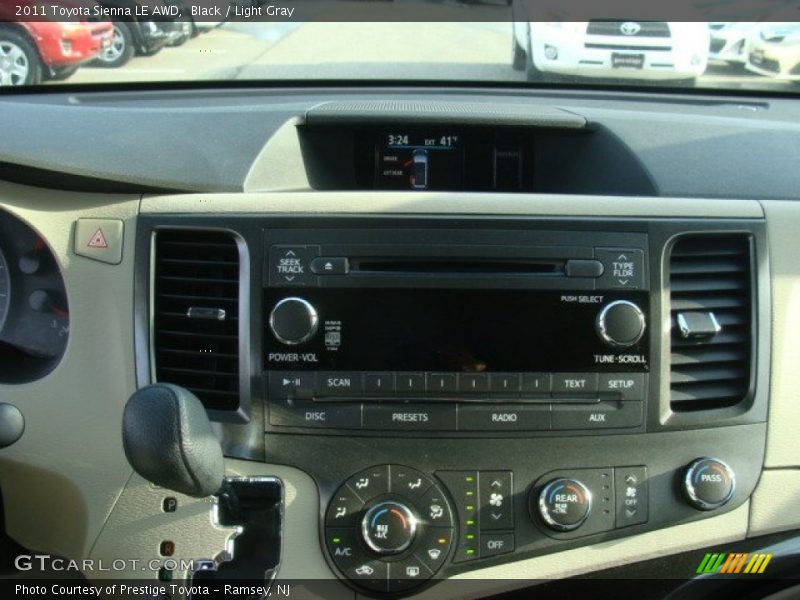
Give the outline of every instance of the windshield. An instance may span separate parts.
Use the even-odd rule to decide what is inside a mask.
[[[599,16],[560,3],[548,6],[517,0],[376,0],[320,2],[273,2],[265,0],[17,0],[0,3],[0,81],[2,87],[71,84],[90,86],[163,82],[232,81],[302,81],[486,83],[552,86],[602,85],[679,88],[759,90],[794,93],[800,90],[800,24],[791,10],[763,13],[724,1],[697,0],[678,16],[695,15],[697,20],[661,21],[642,17],[640,10],[624,8]]]

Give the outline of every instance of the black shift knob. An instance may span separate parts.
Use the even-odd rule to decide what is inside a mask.
[[[221,446],[213,431],[205,409],[200,401],[188,390],[174,385],[159,383],[140,389],[131,396],[124,409],[122,430],[124,451],[129,462],[135,471],[143,477],[156,485],[195,497],[204,497],[217,493],[222,486],[224,475],[224,464]]]

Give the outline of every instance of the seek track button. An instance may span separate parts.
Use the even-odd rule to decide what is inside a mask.
[[[270,284],[281,286],[305,286],[315,283],[316,277],[310,267],[311,260],[319,254],[319,246],[273,246],[270,248],[269,273]]]

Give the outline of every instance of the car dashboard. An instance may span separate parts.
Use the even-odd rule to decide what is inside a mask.
[[[0,309],[1,481],[7,535],[24,548],[77,560],[181,559],[202,562],[202,569],[82,571],[87,579],[126,578],[156,584],[233,568],[231,578],[297,581],[292,595],[479,597],[645,561],[790,532],[800,526],[796,386],[798,266],[795,233],[800,222],[797,164],[800,130],[796,100],[757,96],[377,86],[361,90],[334,88],[97,92],[70,91],[0,97],[0,106],[14,124],[0,142]],[[149,431],[128,432],[126,401],[154,384],[172,384],[198,398],[224,456],[226,476],[242,498],[260,498],[258,518],[237,521],[218,497],[195,497],[141,476],[128,434],[146,439]],[[86,129],[120,134],[86,138]]]

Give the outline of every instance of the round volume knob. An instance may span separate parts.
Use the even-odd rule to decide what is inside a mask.
[[[379,555],[386,556],[399,554],[406,550],[413,543],[417,529],[417,520],[413,512],[405,505],[399,502],[391,501],[384,501],[374,506],[366,512],[362,520],[361,533],[364,541],[370,550]]]
[[[728,465],[718,459],[708,458],[701,458],[694,461],[687,467],[683,483],[686,496],[690,503],[699,510],[713,510],[726,504],[732,498],[735,488],[735,478],[734,473]]]
[[[591,492],[580,482],[573,479],[561,478],[549,482],[541,491],[538,498],[538,511],[547,526],[556,531],[565,532],[574,530],[581,526],[590,514],[592,497]]]
[[[304,299],[296,297],[288,297],[278,302],[272,310],[269,317],[269,325],[272,332],[279,341],[288,345],[297,345],[309,340],[317,331],[319,319],[318,315],[314,307]]]
[[[643,336],[645,329],[645,318],[640,308],[634,303],[624,300],[619,300],[610,303],[601,310],[596,319],[596,329],[600,338],[610,346],[621,348],[630,346],[638,342]]]

